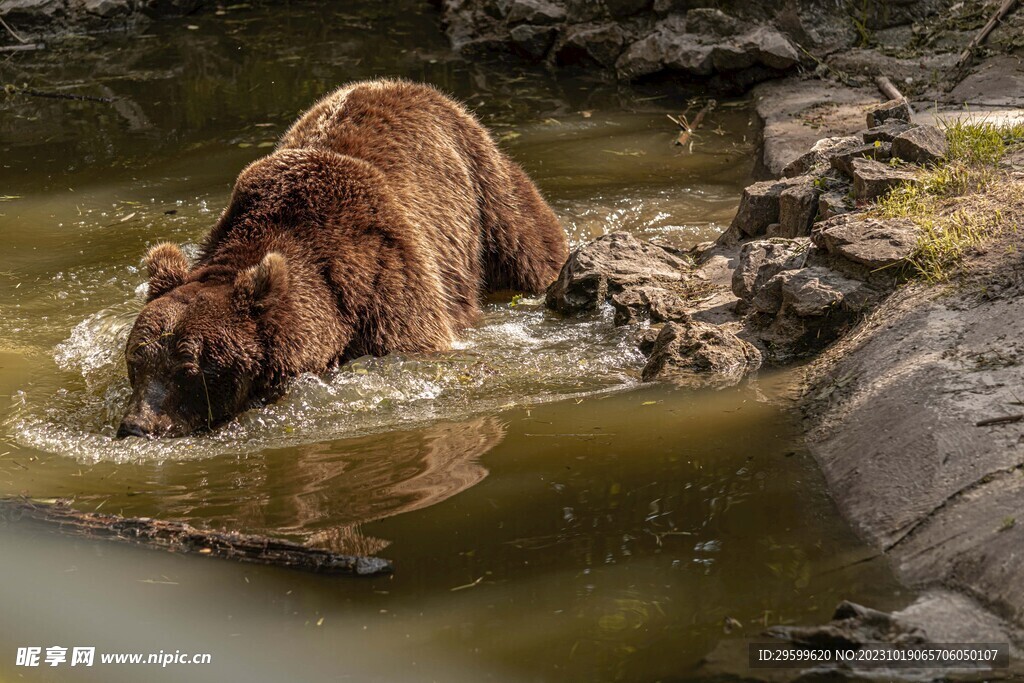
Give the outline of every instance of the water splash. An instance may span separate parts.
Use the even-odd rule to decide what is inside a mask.
[[[623,389],[635,385],[643,360],[632,339],[636,329],[613,327],[610,307],[589,318],[565,320],[545,310],[540,298],[487,306],[481,325],[466,331],[457,349],[443,354],[363,357],[325,376],[305,375],[296,379],[282,401],[246,413],[210,435],[165,440],[113,439],[117,425],[130,394],[122,352],[137,307],[127,303],[93,314],[75,326],[69,338],[55,347],[54,358],[68,378],[52,396],[24,394],[13,409],[12,430],[21,445],[90,462],[107,461],[123,462],[202,458],[225,454],[243,455],[249,452],[421,426],[437,421],[462,419],[506,408]]]

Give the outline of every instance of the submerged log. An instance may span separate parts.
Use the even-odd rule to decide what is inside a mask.
[[[118,515],[74,510],[67,499],[44,500],[24,498],[0,498],[0,518],[13,521],[25,519],[54,526],[61,532],[85,537],[126,542],[179,553],[193,553],[247,562],[328,574],[349,574],[366,576],[390,573],[393,568],[390,561],[380,558],[336,554],[326,549],[312,548],[290,541],[257,535],[199,529],[183,522],[159,520],[145,517],[125,517]]]

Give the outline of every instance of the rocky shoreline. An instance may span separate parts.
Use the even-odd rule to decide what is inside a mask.
[[[807,442],[842,513],[868,542],[891,561],[899,579],[920,593],[917,602],[888,620],[933,642],[993,640],[1024,646],[1024,600],[1016,548],[1020,547],[1024,458],[1016,388],[1024,386],[1020,346],[1024,273],[1013,237],[996,238],[970,252],[957,287],[908,280],[919,228],[909,219],[881,217],[870,205],[894,186],[918,182],[916,169],[941,160],[948,150],[937,119],[982,115],[992,123],[1024,122],[1024,61],[1020,56],[1024,11],[1005,17],[970,69],[957,69],[960,53],[994,9],[983,2],[896,2],[879,16],[851,16],[851,5],[805,7],[799,2],[745,6],[740,3],[582,2],[571,0],[444,0],[441,4],[452,45],[464,53],[509,55],[561,69],[584,68],[623,83],[665,78],[685,90],[750,92],[763,127],[757,175],[765,180],[746,188],[734,223],[717,242],[687,252],[611,234],[578,249],[547,296],[548,307],[569,315],[611,304],[617,325],[649,320],[635,341],[649,359],[642,376],[696,387],[732,385],[760,367],[809,358],[793,396],[806,421]],[[747,681],[735,662],[745,662],[745,651],[726,652],[737,641],[725,641],[707,661],[706,674]],[[882,103],[874,77],[889,75],[912,100]],[[810,634],[860,627],[855,619],[804,629]],[[749,680],[792,680],[790,673]],[[1016,669],[994,676],[1008,679],[1023,673]],[[1019,158],[1008,167],[1021,177]]]
[[[898,634],[913,631],[930,642],[976,642],[980,636],[1011,643],[1013,653],[1024,644],[1024,597],[1016,588],[1024,578],[1016,556],[1024,531],[1016,521],[1024,515],[1024,443],[1015,388],[1023,387],[1024,269],[1013,234],[977,247],[963,267],[966,280],[956,286],[928,284],[909,277],[909,263],[918,245],[919,228],[908,219],[878,217],[871,202],[894,186],[919,183],[915,169],[940,161],[948,153],[946,135],[926,117],[914,117],[905,101],[889,101],[868,109],[858,134],[819,139],[806,153],[791,156],[781,178],[754,183],[745,190],[734,222],[715,244],[701,245],[686,253],[621,234],[609,234],[577,249],[548,293],[548,307],[566,314],[586,313],[608,302],[615,310],[616,326],[648,320],[636,343],[649,359],[643,373],[644,380],[669,380],[688,387],[719,387],[734,384],[763,365],[782,366],[797,358],[811,358],[793,394],[805,418],[808,444],[841,511],[866,540],[891,562],[899,579],[922,594],[913,606],[889,618]],[[726,643],[708,659],[707,675],[739,675],[743,653]],[[778,635],[797,642],[836,631],[834,623]],[[1020,158],[1008,161],[1011,177],[1024,181]],[[856,620],[841,627],[864,633]],[[999,677],[1021,675],[1016,668]]]

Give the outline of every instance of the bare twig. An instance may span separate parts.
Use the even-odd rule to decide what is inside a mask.
[[[12,37],[20,43],[25,44],[29,42],[29,40],[21,37],[5,22],[2,16],[0,16],[0,23]]]

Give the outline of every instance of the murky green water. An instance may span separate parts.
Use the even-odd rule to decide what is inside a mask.
[[[773,380],[722,392],[698,393],[641,385],[632,329],[614,329],[608,314],[568,321],[546,312],[538,300],[488,302],[484,322],[447,355],[363,360],[326,377],[302,377],[283,402],[245,415],[211,436],[154,442],[111,439],[129,391],[120,349],[141,302],[139,261],[147,246],[169,238],[194,248],[226,202],[235,174],[268,148],[297,114],[337,83],[380,75],[401,75],[438,84],[469,103],[539,183],[576,243],[615,229],[686,245],[713,237],[729,219],[752,166],[753,118],[745,103],[722,103],[690,150],[671,146],[676,132],[664,114],[685,109],[685,98],[491,64],[466,64],[449,54],[434,13],[422,3],[306,3],[285,12],[243,8],[156,24],[143,35],[86,38],[0,63],[3,82],[28,82],[36,89],[121,97],[117,104],[8,97],[0,110],[0,494],[76,498],[76,506],[286,536],[350,552],[377,553],[395,560],[395,576],[369,580],[325,578],[41,534],[18,523],[0,527],[0,680],[345,680],[542,681],[653,680],[685,677],[721,637],[726,615],[746,625],[728,638],[756,634],[762,624],[822,620],[842,597],[884,606],[899,603],[890,574],[857,543],[828,500],[812,461],[800,450],[795,420],[769,401]],[[211,666],[31,670],[13,666],[17,646],[94,646],[106,652],[211,652]]]

